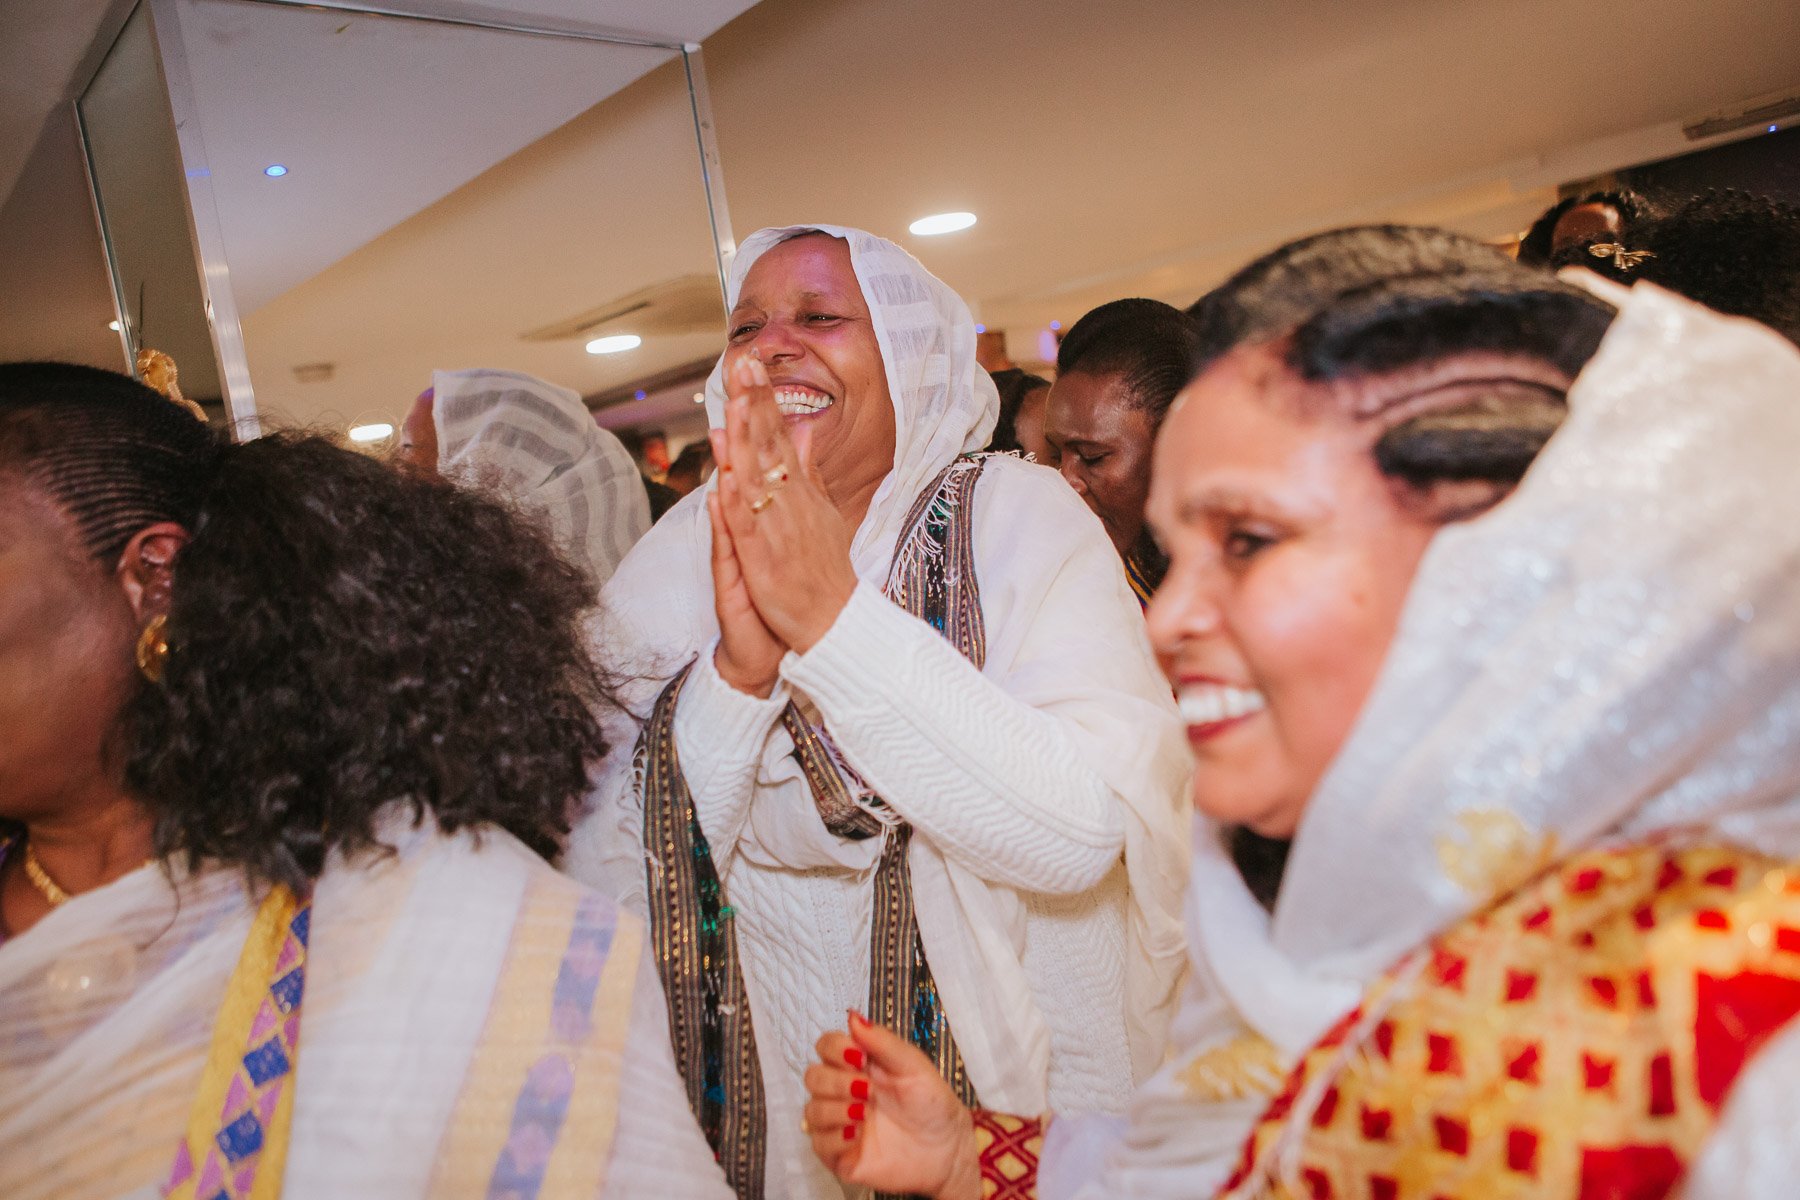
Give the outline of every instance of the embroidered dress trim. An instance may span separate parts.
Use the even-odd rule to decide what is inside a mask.
[[[1156,589],[1156,585],[1135,558],[1128,556],[1124,560],[1127,581],[1141,608],[1147,608]]]
[[[1036,1200],[1037,1180],[1047,1122],[1041,1118],[1029,1118],[977,1109],[973,1115],[982,1200]]]
[[[1244,1200],[1297,1196],[1450,1197],[1515,1200],[1544,1196],[1660,1198],[1672,1194],[1713,1128],[1732,1084],[1760,1047],[1800,1016],[1800,879],[1786,863],[1734,847],[1643,845],[1578,853],[1408,957],[1368,990],[1362,1003],[1302,1058],[1248,1140],[1221,1197]]]
[[[310,900],[300,900],[286,887],[276,886],[260,904],[215,1022],[211,1047],[196,1099],[161,1195],[172,1200],[272,1200],[280,1195],[293,1108],[293,1077],[301,1015],[310,920]]]
[[[637,776],[642,780],[651,942],[668,1009],[675,1062],[687,1090],[690,1107],[739,1200],[758,1200],[763,1195],[766,1151],[766,1098],[732,916],[677,755],[673,730],[675,707],[691,664],[660,695],[638,744]]]

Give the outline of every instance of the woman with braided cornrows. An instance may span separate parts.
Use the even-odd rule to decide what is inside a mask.
[[[225,445],[182,408],[120,374],[60,364],[0,364],[0,980],[0,1193],[14,1200],[147,1196],[320,1197],[729,1195],[686,1108],[639,922],[550,869],[602,741],[596,712],[608,695],[581,628],[591,589],[538,530],[495,502],[302,435]]]
[[[1197,812],[1188,907],[1189,978],[1166,1066],[1117,1118],[965,1110],[906,1045],[861,1020],[820,1038],[807,1114],[817,1154],[845,1179],[952,1200],[1282,1199],[1793,1197],[1800,1172],[1792,1131],[1800,1015],[1800,593],[1796,592],[1800,354],[1764,327],[1716,314],[1655,287],[1564,282],[1446,231],[1375,225],[1292,242],[1247,266],[1195,307],[1202,352],[1156,446],[1149,516],[1172,565],[1147,614],[1152,638],[1188,721]],[[1245,860],[1236,830],[1281,849]]]

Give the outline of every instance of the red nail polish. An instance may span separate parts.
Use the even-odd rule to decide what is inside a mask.
[[[849,1047],[844,1052],[844,1059],[849,1066],[860,1069],[864,1065],[866,1058],[864,1051],[857,1047]]]
[[[860,1121],[864,1119],[865,1113],[865,1105],[861,1102],[856,1102],[851,1104],[848,1108],[848,1119],[852,1121]]]
[[[856,1135],[857,1126],[853,1125],[846,1125],[843,1129],[843,1136],[844,1140],[853,1140]]]
[[[852,1097],[858,1100],[868,1100],[870,1093],[870,1085],[869,1080],[860,1078],[852,1081],[851,1090]]]

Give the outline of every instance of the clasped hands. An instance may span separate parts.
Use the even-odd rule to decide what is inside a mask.
[[[738,690],[759,697],[770,696],[785,652],[805,653],[830,629],[858,583],[849,554],[852,531],[837,509],[811,457],[810,428],[803,426],[791,437],[763,364],[747,354],[726,370],[725,428],[708,432],[718,465],[715,486],[707,500],[712,536],[711,565],[720,638],[714,661],[721,678]]]

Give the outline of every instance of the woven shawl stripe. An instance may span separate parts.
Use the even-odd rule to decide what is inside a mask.
[[[882,833],[883,825],[869,810],[859,803],[843,778],[819,734],[806,721],[791,701],[783,711],[782,720],[795,745],[794,756],[807,776],[821,820],[834,835],[854,840],[862,840]]]
[[[673,735],[674,709],[691,664],[661,693],[638,745],[638,764],[645,800],[644,834],[649,864],[650,935],[669,1012],[673,1049],[692,1110],[735,1192],[743,1200],[759,1200],[764,1195],[766,1099],[734,926],[697,813],[680,768]]]

